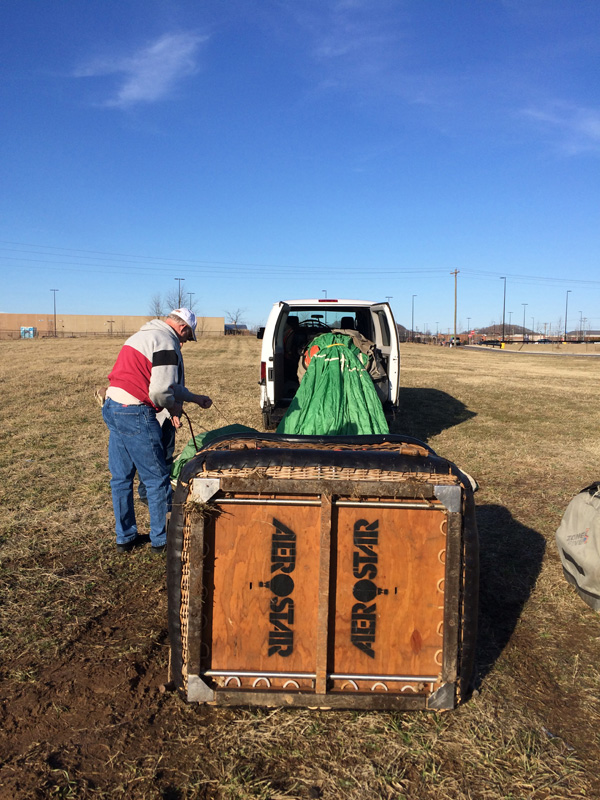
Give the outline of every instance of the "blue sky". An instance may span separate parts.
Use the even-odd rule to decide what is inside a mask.
[[[394,0],[123,0],[111,4],[94,0],[6,0],[0,5],[1,73],[0,312],[51,312],[54,288],[60,313],[148,314],[154,295],[165,295],[180,285],[201,314],[221,315],[241,309],[247,324],[262,323],[275,300],[298,297],[351,297],[390,301],[398,322],[410,327],[414,300],[415,329],[453,328],[455,269],[458,273],[458,322],[461,329],[501,322],[506,277],[505,321],[542,330],[563,325],[568,290],[568,327],[600,329],[600,4],[595,0]]]

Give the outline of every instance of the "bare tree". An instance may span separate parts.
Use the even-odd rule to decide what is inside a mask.
[[[169,311],[180,307],[179,302],[179,293],[177,287],[168,291],[165,295],[165,304]]]
[[[243,316],[246,311],[246,308],[238,308],[234,310],[226,310],[225,313],[227,321],[234,326],[234,332],[238,334],[238,326],[243,324]]]
[[[185,292],[182,299],[183,305],[196,314],[198,314],[197,307],[198,309],[198,305],[197,301],[193,299],[195,293],[191,292]]]
[[[152,297],[150,301],[149,311],[151,318],[158,318],[164,316],[165,313],[164,304],[160,293],[155,293]]]
[[[154,294],[151,299],[149,309],[150,315],[154,318],[162,317],[168,315],[172,309],[179,308],[179,294],[177,288],[168,290],[163,296],[159,293]],[[196,303],[192,302],[186,306],[195,313]],[[182,297],[183,306],[184,304],[184,298]]]

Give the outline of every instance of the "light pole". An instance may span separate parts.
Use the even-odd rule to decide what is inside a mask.
[[[190,311],[192,308],[192,296],[196,293],[188,292],[189,300],[189,305]]]
[[[499,278],[504,281],[503,303],[502,332],[502,342],[506,341],[505,340],[505,316],[506,294],[506,277]]]
[[[56,309],[56,292],[60,290],[56,289],[52,289],[49,291],[53,292],[54,306],[54,338],[58,337],[57,336],[57,330]]]
[[[567,341],[567,332],[568,328],[567,324],[568,312],[568,296],[571,292],[571,290],[567,290],[566,294],[565,315],[565,334],[564,338],[565,344]]]
[[[457,275],[459,274],[459,270],[455,269],[455,270],[449,274],[454,274],[454,331],[453,346],[456,347],[458,339],[457,338]]]
[[[178,292],[178,307],[181,307],[182,301],[181,286],[181,282],[185,280],[185,278],[175,278],[173,279],[179,282],[178,287],[179,285]]]
[[[534,318],[532,315],[532,331],[535,336],[535,327]]]
[[[391,296],[386,296],[386,301],[389,303],[390,300],[394,298]]]
[[[580,320],[579,337],[581,340],[582,336],[581,337],[582,330],[582,311],[579,312],[580,316]]]
[[[324,290],[320,290],[324,293],[324,297],[327,298],[327,291],[326,289],[322,289]]]
[[[525,316],[526,308],[528,304],[526,303],[522,303],[523,307],[524,307],[523,316],[523,324],[522,341],[524,344],[525,340]]]
[[[412,308],[411,329],[411,342],[414,342],[414,298],[418,295],[414,294],[412,296]]]
[[[511,338],[512,340],[512,316],[513,312],[511,311],[508,312],[509,316],[509,335]]]

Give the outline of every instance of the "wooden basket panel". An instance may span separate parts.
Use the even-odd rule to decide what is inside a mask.
[[[316,623],[318,603],[318,571],[314,569],[315,556],[319,548],[320,512],[319,506],[255,505],[241,503],[224,505],[214,524],[214,541],[212,605],[211,668],[215,670],[265,671],[270,672],[314,672],[316,647]]]
[[[336,589],[335,594],[335,640],[333,652],[333,673],[340,674],[436,676],[441,672],[443,643],[444,585],[447,517],[444,509],[350,508],[338,508]]]

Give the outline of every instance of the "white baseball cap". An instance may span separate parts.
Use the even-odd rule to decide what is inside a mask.
[[[196,317],[194,313],[190,310],[184,307],[178,309],[174,309],[171,313],[179,317],[190,329],[192,333],[193,340],[197,342],[195,331],[197,323]]]

